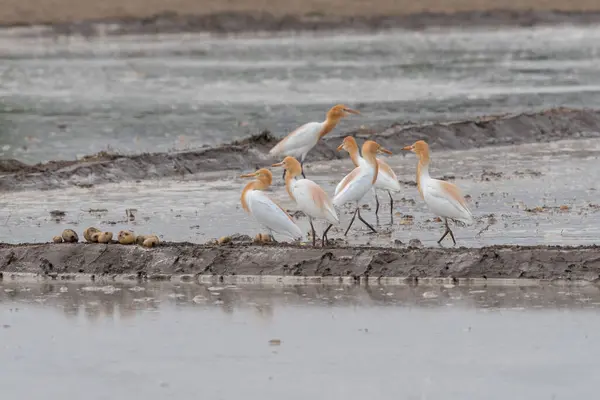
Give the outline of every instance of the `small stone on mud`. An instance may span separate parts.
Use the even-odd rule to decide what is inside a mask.
[[[409,247],[414,248],[422,248],[424,247],[422,243],[419,239],[411,239],[409,242]]]
[[[57,210],[51,210],[50,213],[51,217],[56,218],[58,218],[66,216],[66,212],[65,211]]]
[[[62,237],[60,236],[54,236],[52,239],[53,242],[56,243],[62,243],[63,241]]]
[[[436,293],[432,292],[424,292],[422,295],[423,298],[430,299],[436,298],[439,296]]]
[[[280,343],[282,343],[280,339],[272,339],[270,340],[269,341],[269,345],[274,346],[278,346],[282,344]]]
[[[561,205],[560,208],[561,211],[567,211],[571,208],[567,205]]]

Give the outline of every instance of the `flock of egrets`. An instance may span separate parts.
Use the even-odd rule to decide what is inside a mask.
[[[327,234],[332,226],[341,223],[335,207],[340,207],[347,203],[354,203],[357,207],[345,232],[346,236],[356,217],[375,233],[374,228],[361,217],[359,203],[369,191],[374,191],[377,204],[376,214],[380,208],[376,192],[377,188],[388,192],[393,211],[393,199],[391,193],[400,191],[400,185],[394,172],[383,160],[376,158],[377,154],[393,154],[376,142],[368,140],[363,143],[361,153],[354,137],[346,136],[337,151],[346,150],[356,167],[340,181],[336,188],[332,200],[318,184],[306,178],[303,168],[303,164],[307,154],[318,142],[324,136],[333,130],[342,117],[360,113],[343,105],[336,105],[328,111],[326,120],[322,122],[312,122],[302,125],[279,142],[269,153],[273,156],[286,156],[281,162],[271,165],[275,167],[283,167],[285,184],[288,195],[296,204],[298,209],[308,216],[312,232],[312,243],[316,246],[316,235],[312,219],[325,221],[329,223],[322,236],[322,247],[328,244]],[[448,224],[448,219],[469,223],[473,222],[473,217],[459,188],[450,182],[431,178],[428,169],[430,159],[428,144],[420,140],[401,149],[414,152],[418,159],[416,180],[418,190],[422,199],[433,213],[443,219],[446,229],[438,244],[449,234],[456,245],[454,235]],[[261,241],[274,240],[273,232],[300,241],[304,236],[301,230],[288,213],[263,192],[271,185],[273,176],[269,169],[261,168],[253,173],[242,175],[245,179],[254,176],[255,180],[246,185],[242,192],[241,203],[244,210],[252,215],[262,227],[268,231],[268,235],[258,234]]]

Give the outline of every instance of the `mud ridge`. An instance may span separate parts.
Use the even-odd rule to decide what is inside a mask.
[[[272,32],[311,32],[344,31],[366,32],[396,29],[419,30],[431,27],[492,27],[513,26],[528,27],[542,25],[573,24],[582,25],[600,23],[600,11],[528,10],[489,9],[453,12],[418,12],[401,15],[329,15],[319,12],[309,12],[303,15],[277,15],[266,12],[218,12],[206,15],[192,15],[169,11],[155,14],[147,17],[126,17],[86,19],[71,21],[55,21],[42,19],[36,24],[31,22],[30,18],[5,22],[0,28],[36,26],[44,28],[44,35],[82,35],[88,37],[104,35],[188,33],[237,34]]]
[[[71,244],[24,244],[18,245],[0,244],[0,275],[9,280],[11,273],[33,273],[49,279],[73,279],[78,274],[92,274],[96,277],[109,277],[126,274],[132,279],[169,280],[172,275],[188,274],[191,279],[203,276],[233,276],[237,275],[311,277],[341,277],[366,278],[402,277],[410,281],[429,278],[473,278],[492,279],[501,278],[598,282],[600,275],[600,246],[565,247],[561,246],[495,246],[480,248],[410,248],[345,247],[317,248],[281,244],[261,246],[245,243],[223,245],[180,243],[164,243],[152,249],[114,244]]]
[[[216,147],[180,152],[131,155],[120,155],[101,153],[74,161],[54,161],[44,164],[28,165],[15,160],[0,161],[0,191],[14,191],[30,189],[53,189],[74,186],[87,187],[103,183],[185,176],[189,174],[227,170],[239,171],[256,169],[277,161],[267,153],[279,140],[267,131],[243,140]],[[369,137],[397,153],[401,147],[420,139],[428,141],[432,149],[464,149],[490,146],[545,142],[567,139],[600,137],[600,111],[559,108],[535,113],[504,116],[489,116],[465,121],[414,126],[396,124],[379,133],[369,130],[341,133],[327,136],[313,149],[307,158],[307,169],[311,163],[348,157],[343,153],[336,150],[342,136],[349,134],[363,140]]]

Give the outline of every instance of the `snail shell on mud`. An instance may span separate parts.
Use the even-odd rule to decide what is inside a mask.
[[[135,240],[136,244],[141,245],[143,245],[143,242],[149,237],[151,237],[148,235],[138,235]]]
[[[112,239],[113,235],[112,232],[100,232],[98,236],[98,242],[101,243],[109,243]]]
[[[231,236],[222,236],[224,237],[220,237],[217,241],[218,244],[221,245],[226,244],[231,242],[232,240]]]
[[[88,242],[92,242],[95,240],[92,240],[92,235],[97,232],[98,232],[99,234],[100,230],[94,227],[87,227],[83,232],[84,239]]]
[[[157,246],[159,244],[159,240],[157,236],[153,235],[149,236],[143,241],[143,246],[149,248]]]
[[[256,243],[267,243],[271,242],[271,238],[269,234],[259,233],[255,236],[254,241]]]
[[[64,242],[71,243],[75,243],[79,241],[77,233],[73,230],[69,229],[65,229],[62,233],[62,238]]]
[[[54,236],[52,239],[53,242],[56,243],[62,243],[63,241],[62,237],[60,236]]]
[[[127,245],[135,243],[136,239],[135,235],[132,232],[128,231],[120,231],[118,234],[118,240],[120,244]]]

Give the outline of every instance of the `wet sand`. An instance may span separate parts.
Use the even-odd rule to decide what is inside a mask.
[[[266,131],[258,135],[226,145],[196,150],[165,153],[142,154],[133,156],[104,153],[88,156],[76,161],[54,161],[44,164],[28,165],[16,160],[0,160],[0,191],[35,190],[53,189],[72,186],[87,188],[102,183],[175,177],[183,179],[190,174],[254,169],[280,161],[269,156],[268,151],[280,140]],[[380,132],[369,130],[346,133],[362,140],[370,138],[395,151],[417,140],[426,140],[434,151],[440,149],[454,150],[552,141],[576,138],[600,138],[600,113],[590,110],[580,110],[560,108],[531,114],[500,116],[487,116],[461,122],[440,123],[417,126],[397,124]],[[341,136],[328,135],[310,153],[306,161],[308,170],[317,162],[347,158],[347,154],[335,150],[342,140]]]
[[[235,279],[255,281],[269,276],[300,278],[326,277],[334,280],[338,278],[357,283],[364,279],[399,278],[405,283],[417,283],[420,279],[447,278],[450,283],[458,283],[460,279],[529,279],[566,282],[581,281],[596,283],[600,280],[600,247],[532,246],[498,246],[478,248],[441,249],[398,246],[391,248],[333,246],[324,248],[315,248],[282,244],[253,245],[248,237],[226,245],[201,245],[186,243],[164,243],[153,249],[115,244],[52,244],[0,245],[0,268],[4,279],[16,278],[21,274],[28,274],[54,280],[71,280],[81,278],[92,280],[103,278],[111,279],[197,281],[202,275],[220,280],[227,276]]]

